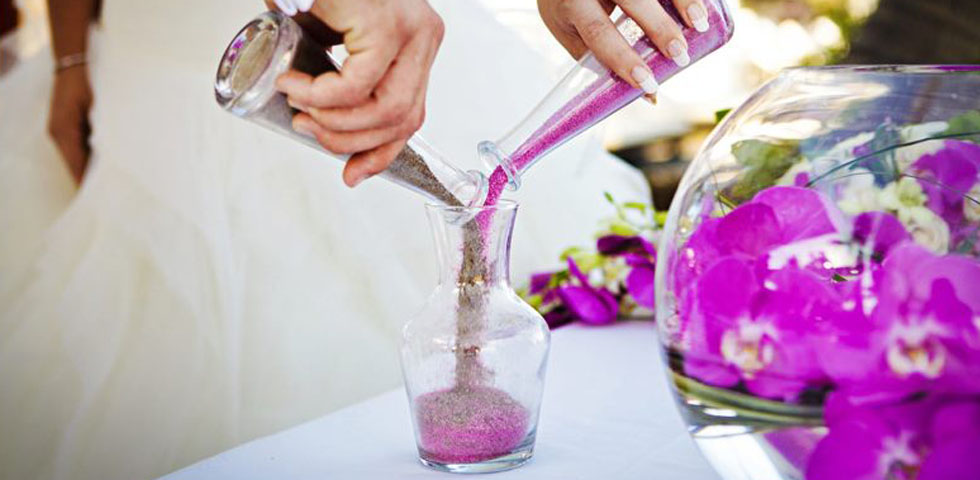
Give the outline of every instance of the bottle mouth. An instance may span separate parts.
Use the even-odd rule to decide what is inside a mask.
[[[458,189],[464,191],[454,191],[455,198],[470,198],[465,206],[466,208],[477,208],[483,205],[486,199],[488,188],[488,182],[486,176],[481,172],[477,170],[468,170],[468,174],[471,180],[470,184]]]
[[[295,21],[278,12],[269,11],[261,14],[247,24],[238,32],[225,50],[219,63],[214,84],[215,97],[221,107],[241,116],[261,107],[276,93],[275,84],[276,78],[289,69],[293,59],[293,53],[302,35],[301,29]]]
[[[494,205],[456,206],[434,203],[426,203],[425,208],[430,214],[437,215],[443,219],[446,223],[454,225],[461,225],[466,223],[481,215],[514,214],[520,205],[512,200],[501,200]]]
[[[483,141],[478,144],[478,154],[486,166],[492,170],[499,166],[508,179],[507,188],[512,191],[516,191],[521,185],[520,173],[514,164],[512,159],[498,147],[496,143],[489,141]]]

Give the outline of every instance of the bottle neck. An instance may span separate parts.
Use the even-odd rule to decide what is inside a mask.
[[[470,207],[482,205],[487,192],[487,181],[482,173],[474,170],[462,171],[446,160],[435,148],[430,145],[419,135],[414,135],[385,172],[393,180],[419,193],[440,204],[455,207]]]

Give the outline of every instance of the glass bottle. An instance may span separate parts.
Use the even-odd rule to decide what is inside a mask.
[[[292,127],[292,119],[297,110],[288,105],[285,95],[276,90],[275,81],[282,74],[292,68],[315,76],[325,72],[339,70],[340,63],[333,58],[324,46],[318,44],[291,18],[278,12],[270,11],[261,14],[243,27],[226,48],[218,67],[214,88],[217,103],[228,112],[307,145],[346,162],[348,156],[335,155],[327,151],[312,137],[298,133]],[[463,172],[450,164],[432,147],[417,135],[412,137],[387,170],[378,175],[424,195],[434,202],[449,205],[468,205],[482,203],[486,188],[485,176],[475,171]]]
[[[479,155],[490,167],[499,167],[490,178],[491,197],[496,198],[504,181],[513,191],[520,187],[520,175],[547,153],[642,96],[644,92],[635,88],[598,62],[591,52],[582,58],[526,117],[512,130],[498,142],[484,141],[478,147]],[[709,25],[705,33],[683,25],[682,33],[688,44],[691,65],[728,42],[734,30],[731,14],[724,0],[703,0]],[[652,71],[657,81],[662,84],[684,69],[657,49],[634,21],[624,15],[617,22],[617,27]],[[658,0],[663,7],[678,24],[685,25],[671,0]]]
[[[517,206],[512,202],[502,202],[495,206],[469,208],[427,205],[428,215],[433,229],[440,270],[439,284],[420,312],[407,323],[403,331],[402,363],[406,389],[412,413],[420,461],[431,468],[458,473],[483,473],[515,468],[531,458],[534,442],[551,335],[543,318],[515,293],[509,282],[509,258],[511,237]]]

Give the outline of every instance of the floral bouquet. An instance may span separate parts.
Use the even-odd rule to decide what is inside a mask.
[[[653,243],[665,217],[664,212],[657,212],[647,204],[635,202],[616,203],[611,194],[606,193],[605,198],[616,210],[615,216],[604,220],[602,229],[597,235],[595,251],[573,246],[560,255],[567,268],[551,272],[543,272],[532,275],[527,289],[520,292],[524,299],[542,314],[552,329],[576,321],[593,325],[612,324],[617,318],[647,314],[651,316],[654,305],[654,280],[656,251]]]
[[[834,131],[815,139],[751,138],[730,143],[738,174],[720,169],[711,173],[676,221],[676,234],[660,252],[666,271],[658,277],[659,320],[675,380],[694,433],[733,424],[765,441],[773,467],[784,478],[833,479],[980,479],[980,323],[980,118],[980,112],[969,112],[941,121],[907,124],[885,121],[876,130],[846,135]]]

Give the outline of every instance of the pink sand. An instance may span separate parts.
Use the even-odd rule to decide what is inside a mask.
[[[432,392],[419,396],[415,402],[420,441],[419,446],[421,456],[428,460],[443,463],[474,463],[489,460],[509,454],[522,443],[527,433],[529,418],[527,410],[505,392],[496,388],[481,386],[458,386],[453,388]]]

